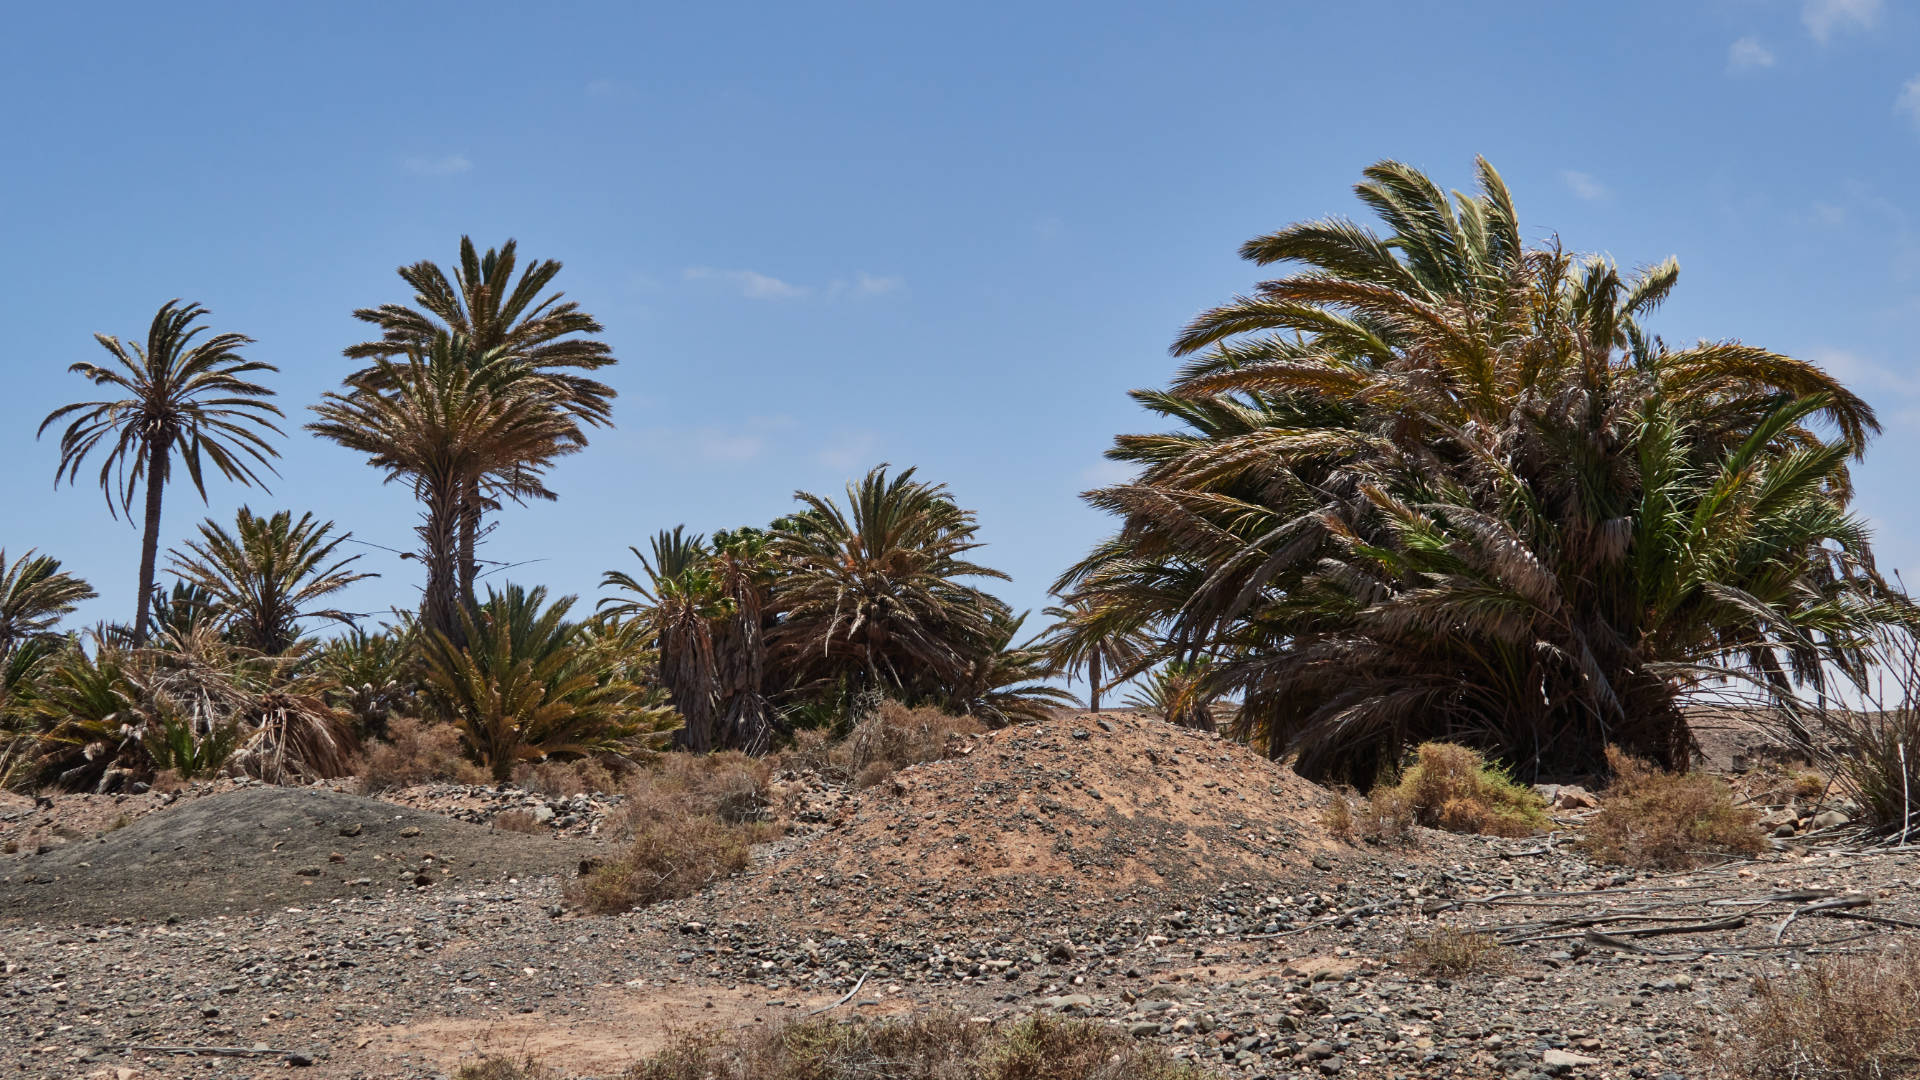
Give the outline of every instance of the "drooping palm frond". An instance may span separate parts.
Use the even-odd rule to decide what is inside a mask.
[[[200,539],[186,542],[186,552],[170,551],[171,570],[183,581],[211,595],[230,631],[242,645],[268,655],[282,655],[299,639],[301,620],[320,619],[351,624],[354,616],[340,609],[317,607],[314,603],[372,575],[348,569],[359,555],[336,558],[335,552],[352,534],[332,535],[333,523],[316,521],[310,512],[295,520],[290,510],[263,517],[242,506],[231,533],[210,518],[200,526]]]
[[[0,662],[28,641],[51,636],[59,620],[73,611],[81,603],[98,595],[87,583],[74,575],[62,572],[60,560],[30,551],[9,563],[4,549],[0,549]]]

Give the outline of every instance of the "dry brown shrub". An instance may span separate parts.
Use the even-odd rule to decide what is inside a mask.
[[[1448,743],[1425,743],[1417,748],[1415,761],[1393,785],[1378,785],[1370,794],[1367,814],[1373,831],[1384,837],[1403,836],[1412,823],[1453,832],[1515,837],[1531,835],[1548,827],[1544,799],[1471,749]]]
[[[555,797],[610,793],[620,790],[620,780],[613,771],[616,762],[592,758],[570,761],[548,761],[517,766],[513,773],[513,784],[521,789]]]
[[[1489,935],[1453,927],[1440,927],[1427,934],[1414,937],[1408,942],[1407,957],[1428,974],[1453,977],[1467,974],[1496,972],[1505,968],[1508,961],[1507,951]]]
[[[1920,1077],[1920,949],[1908,948],[1875,956],[1851,957],[1813,963],[1797,972],[1754,982],[1754,999],[1733,1029],[1739,1034],[1714,1046],[1724,1073],[1747,1080],[1893,1080]]]
[[[566,898],[573,906],[600,913],[614,913],[691,895],[708,885],[743,870],[748,865],[754,832],[753,826],[728,823],[715,817],[673,813],[636,824],[626,853],[591,868],[587,874],[569,885]]]
[[[461,1065],[455,1074],[454,1080],[548,1080],[554,1075],[531,1057],[516,1059],[504,1057],[492,1057]]]
[[[353,768],[363,794],[433,782],[479,785],[488,783],[490,779],[486,771],[468,760],[463,753],[459,731],[449,724],[427,722],[414,717],[396,716],[389,721],[387,742],[371,742],[364,747]]]
[[[768,817],[771,768],[765,761],[730,751],[705,754],[668,753],[631,775],[626,786],[626,801],[616,823],[628,829],[669,813],[710,816],[735,825],[763,821]]]
[[[953,1013],[936,1012],[855,1024],[816,1019],[726,1033],[704,1031],[676,1036],[666,1047],[629,1069],[625,1080],[872,1080],[879,1077],[925,1080],[950,1077],[971,1080],[1202,1080],[1211,1074],[1173,1059],[1164,1049],[1139,1042],[1110,1025],[1038,1015],[997,1023],[974,1022]]]
[[[870,718],[858,725],[842,744],[837,755],[846,775],[862,788],[879,785],[901,768],[945,758],[951,738],[983,734],[987,729],[972,717],[952,715],[928,706],[911,707],[889,700]]]
[[[1632,866],[1677,869],[1695,867],[1714,856],[1756,854],[1765,844],[1758,827],[1759,812],[1735,805],[1731,791],[1721,780],[1703,773],[1666,773],[1610,747],[1606,757],[1615,777],[1602,796],[1599,809],[1587,823],[1581,845],[1595,859]]]
[[[535,818],[531,812],[523,810],[509,810],[496,815],[492,820],[493,827],[502,831],[530,834],[540,834],[548,831]]]
[[[1322,813],[1320,820],[1323,828],[1334,837],[1350,843],[1356,839],[1355,828],[1355,816],[1345,793],[1337,790]]]

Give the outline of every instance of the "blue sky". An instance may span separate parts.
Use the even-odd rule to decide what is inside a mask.
[[[1671,341],[1734,337],[1829,364],[1856,381],[1888,426],[1860,474],[1861,506],[1880,526],[1882,563],[1920,569],[1908,475],[1919,465],[1920,376],[1909,357],[1920,330],[1920,9],[1874,0],[1604,4],[428,4],[45,5],[12,7],[0,52],[4,162],[0,182],[6,393],[0,396],[0,547],[52,552],[101,590],[81,618],[129,617],[139,534],[109,519],[97,490],[53,488],[56,440],[32,435],[44,414],[88,389],[65,366],[103,357],[91,332],[137,336],[170,296],[206,303],[217,327],[251,334],[294,421],[350,368],[339,350],[364,336],[352,308],[410,299],[392,269],[423,257],[450,263],[461,233],[566,263],[559,284],[604,322],[619,357],[617,425],[553,475],[560,502],[506,513],[485,554],[519,563],[513,578],[593,597],[599,576],[658,527],[760,524],[790,508],[794,488],[829,492],[877,461],[917,465],[980,514],[988,561],[1015,576],[997,591],[1023,609],[1107,527],[1076,494],[1112,476],[1099,455],[1114,434],[1147,424],[1123,392],[1168,378],[1167,345],[1187,318],[1258,279],[1233,253],[1242,240],[1300,218],[1359,212],[1349,187],[1374,159],[1407,159],[1457,187],[1484,153],[1510,181],[1529,234],[1638,264],[1678,255],[1682,284],[1655,327]],[[412,548],[413,503],[352,456],[290,427],[272,494],[216,485],[210,512],[184,487],[170,490],[163,544],[236,507],[310,509],[377,545]],[[414,606],[418,566],[371,549],[348,607]]]

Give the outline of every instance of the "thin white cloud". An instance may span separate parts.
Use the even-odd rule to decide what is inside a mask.
[[[1802,21],[1813,38],[1824,45],[1838,32],[1870,29],[1877,23],[1883,7],[1883,0],[1806,0],[1802,12]]]
[[[1894,397],[1911,399],[1920,396],[1920,377],[1867,359],[1849,350],[1833,348],[1817,348],[1811,354],[1811,361],[1856,391],[1871,397]]]
[[[874,433],[865,431],[843,431],[834,434],[815,456],[822,465],[848,472],[855,472],[872,463],[878,439]]]
[[[447,176],[460,174],[470,171],[472,167],[471,161],[461,153],[436,157],[430,156],[411,156],[404,159],[402,163],[404,170],[411,174],[422,176]]]
[[[1847,212],[1845,206],[1824,202],[1816,201],[1812,208],[1812,217],[1815,222],[1821,225],[1832,227],[1844,225],[1847,219]]]
[[[763,434],[741,431],[732,431],[715,428],[703,428],[694,433],[694,446],[699,456],[708,461],[724,463],[738,463],[752,460],[760,456],[766,446],[766,440]]]
[[[682,274],[686,280],[717,280],[733,284],[745,298],[774,300],[802,298],[812,291],[804,286],[793,284],[772,276],[746,269],[719,269],[707,267],[689,267]]]
[[[1895,111],[1906,116],[1916,127],[1920,129],[1920,76],[1915,76],[1904,84],[1900,93],[1895,100]]]
[[[855,275],[855,290],[864,295],[880,295],[897,291],[903,288],[905,283],[903,278],[896,276],[877,276],[861,272]]]
[[[1593,176],[1583,172],[1572,170],[1567,170],[1562,172],[1562,179],[1576,197],[1589,201],[1599,201],[1608,198],[1611,193],[1609,188]]]
[[[1772,67],[1775,63],[1775,55],[1758,38],[1751,36],[1739,38],[1731,44],[1728,51],[1727,66],[1728,71],[1734,73],[1752,71]]]

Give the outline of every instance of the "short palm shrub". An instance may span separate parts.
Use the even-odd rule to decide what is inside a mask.
[[[524,588],[510,584],[503,592],[489,591],[486,601],[461,615],[464,646],[442,633],[430,632],[424,644],[424,665],[430,710],[460,730],[474,756],[488,769],[495,783],[507,783],[519,762],[542,760],[552,755],[582,755],[613,748],[637,731],[639,692],[607,658],[586,625],[565,618],[575,598],[563,597],[549,605],[544,587]]]
[[[1601,796],[1600,808],[1586,824],[1580,844],[1594,859],[1632,866],[1681,869],[1717,858],[1752,855],[1762,849],[1764,840],[1757,825],[1759,812],[1735,804],[1731,790],[1720,780],[1704,773],[1667,773],[1610,747],[1607,757],[1615,778]]]

